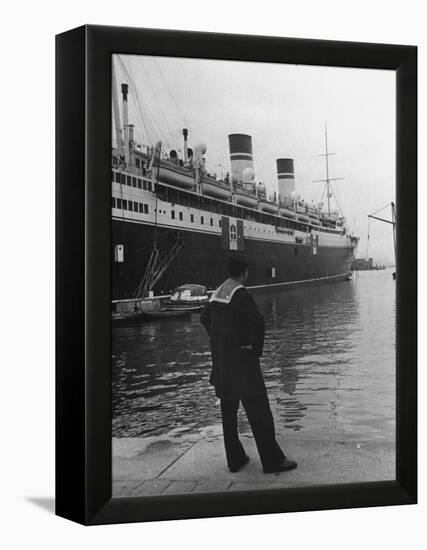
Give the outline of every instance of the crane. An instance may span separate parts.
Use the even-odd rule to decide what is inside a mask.
[[[391,212],[391,220],[379,217],[375,215],[382,211],[389,206],[388,204],[373,213],[368,215],[368,220],[373,219],[377,220],[382,222],[391,224],[393,227],[393,238],[394,244],[395,262],[396,260],[396,208],[394,202],[390,202]],[[369,223],[368,225],[368,246],[369,244]],[[393,279],[396,279],[396,272],[393,272]]]

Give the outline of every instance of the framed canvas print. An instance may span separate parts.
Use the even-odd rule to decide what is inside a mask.
[[[57,235],[56,514],[84,524],[144,521],[416,503],[417,496],[416,337],[416,47],[110,27],[85,26],[57,36],[57,174]]]

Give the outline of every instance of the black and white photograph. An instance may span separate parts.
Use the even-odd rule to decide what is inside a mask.
[[[427,41],[423,3],[362,0],[354,5],[337,0],[290,2],[265,1],[163,2],[75,0],[71,3],[25,1],[6,4],[3,10],[3,92],[2,285],[3,292],[2,389],[2,523],[0,546],[7,549],[120,550],[137,545],[158,550],[258,550],[279,545],[300,550],[418,549],[425,537],[426,488],[426,400],[422,398],[426,380],[426,266],[425,227],[426,109],[418,110],[418,97],[425,98]]]
[[[139,55],[112,55],[111,107],[112,441],[112,496],[131,497],[243,491],[395,480],[396,382],[395,365],[396,223],[395,174],[396,155],[395,72],[384,70]]]

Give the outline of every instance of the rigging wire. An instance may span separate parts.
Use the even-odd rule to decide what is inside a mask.
[[[136,85],[131,65],[129,65],[129,69],[126,68],[126,73],[128,77],[131,88],[133,91],[132,97],[135,99],[136,104],[139,109],[144,111],[147,119],[147,126],[149,126],[153,135],[156,139],[156,141],[159,136],[155,122],[149,109],[142,97],[140,96],[139,91]]]
[[[148,106],[139,94],[131,68],[127,68],[120,56],[119,59],[123,70],[129,82],[129,85],[131,89],[131,94],[140,116],[141,120],[146,132],[149,142],[156,143],[154,142],[162,141],[170,148],[168,140],[157,123]]]
[[[371,214],[369,215],[375,215],[381,211],[389,207],[390,205],[388,202],[387,204]]]
[[[131,76],[131,83],[132,97],[135,97],[136,101],[135,102],[140,113],[142,118],[145,118],[147,127],[149,128],[150,132],[151,142],[157,142],[161,140],[161,131],[152,115],[150,110],[144,101],[140,96],[137,88],[134,81],[132,73]],[[166,139],[163,140],[166,141]]]
[[[343,218],[344,216],[343,211],[341,207],[340,203],[338,199],[337,193],[335,191],[334,187],[330,184],[329,186],[332,191],[332,193],[334,197],[338,207],[340,213]]]
[[[323,200],[326,188],[326,183],[325,183],[322,189],[321,197],[320,198],[320,202],[323,202]]]
[[[172,102],[175,107],[178,117],[179,117],[183,127],[190,129],[192,137],[192,140],[194,144],[198,143],[203,140],[191,129],[191,125],[181,108],[174,95],[171,90],[171,88],[161,68],[161,64],[157,57],[152,57],[153,62],[159,72],[160,76],[163,81],[167,92]]]
[[[117,58],[120,66],[124,74],[125,79],[128,81],[130,86],[132,87],[132,83],[129,81],[131,80],[125,65],[120,55],[118,55]],[[148,136],[149,132],[148,128],[147,127],[146,122],[144,117],[141,117],[141,113],[137,113],[140,115],[142,125],[144,128],[146,136]],[[138,111],[138,105],[135,103],[137,109]],[[132,99],[133,97],[133,91],[132,93]]]
[[[140,66],[144,74],[146,80],[150,88],[157,105],[166,125],[168,133],[168,135],[173,136],[174,134],[169,125],[167,116],[166,116],[161,104],[162,103],[157,100],[157,95],[152,84],[150,79],[149,74],[146,70],[142,59],[140,64]],[[175,149],[176,148],[178,148],[176,142],[174,142]]]
[[[155,140],[150,122],[149,121],[149,117],[144,116],[141,106],[137,100],[137,97],[134,92],[134,84],[130,75],[123,61],[119,55],[119,60],[123,71],[131,89],[131,96],[134,101],[136,107],[142,124],[145,130],[147,141],[149,143]]]
[[[390,203],[387,203],[386,205],[377,210],[371,214],[368,215],[368,230],[367,245],[367,249],[366,256],[368,259],[368,252],[369,240],[370,236],[369,233],[370,223],[371,217],[376,217],[374,216],[383,210],[390,207]],[[394,245],[396,248],[395,237],[395,221],[393,209],[393,203],[391,203],[392,209],[391,216],[393,221],[388,223],[393,223],[393,231]],[[386,220],[379,220],[382,221],[388,221]]]
[[[331,186],[339,211],[340,212],[342,217],[346,220],[346,224],[349,231],[355,234],[355,228],[350,220],[345,217],[343,208],[341,206],[341,197],[336,189]]]
[[[182,120],[184,125],[186,125],[186,118],[180,108],[174,96],[171,92],[169,85],[166,79],[156,58],[155,57],[151,58],[153,59],[154,63],[158,70],[161,77],[162,78],[165,85],[166,89],[174,104]]]
[[[341,207],[340,202],[338,199],[338,197],[337,193],[331,184],[330,187],[334,196],[340,212],[342,217],[344,217],[343,211]]]

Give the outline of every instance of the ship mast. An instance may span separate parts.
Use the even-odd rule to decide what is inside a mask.
[[[116,145],[120,155],[123,155],[123,151],[124,147],[121,126],[119,106],[118,96],[117,91],[117,87],[116,74],[115,69],[114,60],[112,60],[112,103],[114,123],[115,127],[116,141]]]
[[[328,210],[328,217],[330,214],[330,197],[331,195],[330,190],[329,169],[329,160],[328,162],[329,156],[328,150],[327,131],[327,127],[325,122],[325,150],[326,172],[326,184],[327,188]]]
[[[331,213],[330,206],[330,200],[334,194],[333,189],[331,182],[344,179],[343,177],[337,178],[329,178],[329,156],[336,154],[328,152],[327,125],[325,121],[325,132],[324,130],[325,138],[325,153],[318,155],[325,157],[326,169],[326,179],[314,180],[314,182],[321,182],[325,183],[326,190],[327,194],[328,208],[328,216],[329,218]]]

